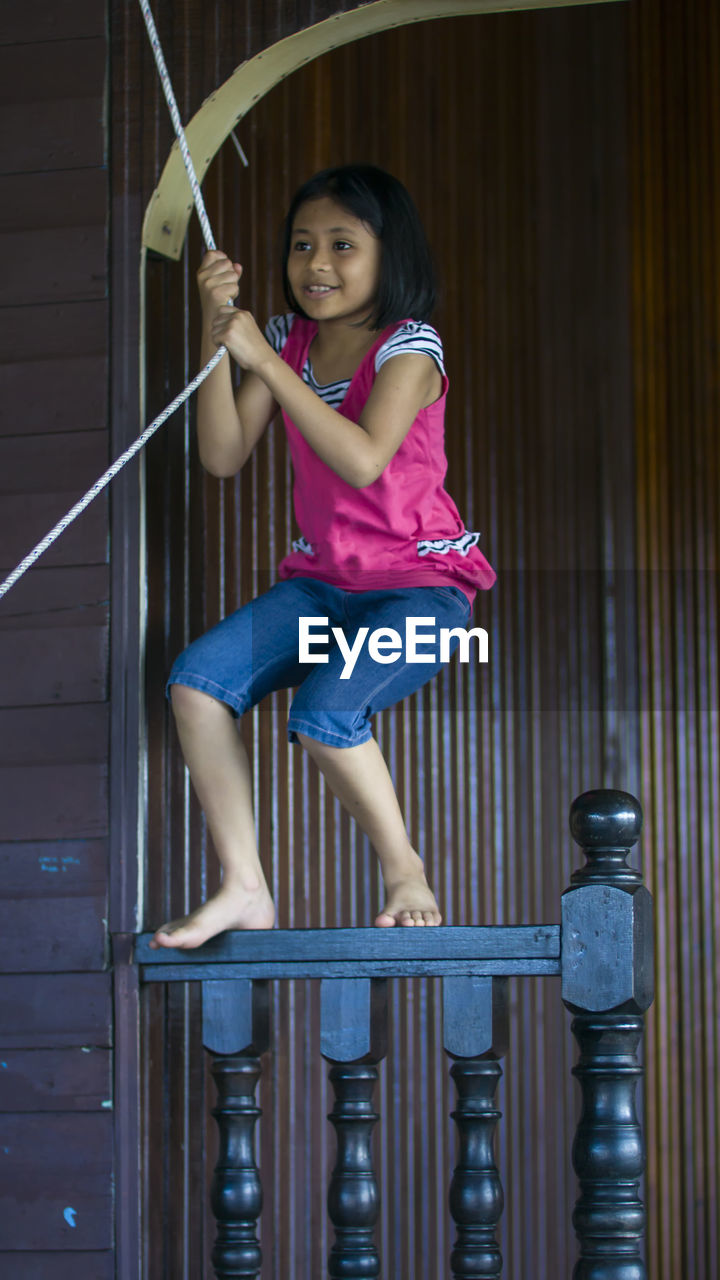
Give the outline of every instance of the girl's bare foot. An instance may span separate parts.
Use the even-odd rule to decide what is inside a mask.
[[[405,926],[436,926],[441,924],[442,918],[437,902],[422,871],[418,874],[409,874],[387,886],[388,896],[385,906],[376,918],[375,925],[380,927]]]
[[[158,929],[150,943],[155,950],[160,947],[184,949],[191,949],[199,946],[209,939],[226,930],[255,929],[268,929],[273,927],[275,919],[275,907],[266,885],[262,884],[257,890],[252,892],[224,885],[204,904],[187,916],[165,924]]]

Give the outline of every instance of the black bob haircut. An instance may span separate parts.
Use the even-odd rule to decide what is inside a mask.
[[[368,317],[371,329],[378,330],[404,319],[424,321],[431,315],[436,298],[433,262],[423,227],[412,198],[399,180],[378,167],[364,164],[328,168],[314,175],[295,193],[284,224],[282,254],[282,280],[286,300],[293,312],[308,319],[292,292],[287,271],[292,239],[292,230],[300,205],[328,196],[369,228],[381,242],[380,281],[374,309]]]

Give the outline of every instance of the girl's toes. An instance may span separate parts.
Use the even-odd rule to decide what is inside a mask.
[[[425,924],[422,911],[416,910],[406,909],[399,914],[397,918],[399,924],[408,927],[413,927]]]
[[[386,911],[382,911],[375,920],[375,925],[379,927],[390,927],[395,926],[396,922],[395,918]]]
[[[375,926],[386,927],[398,926],[403,927],[419,927],[436,926],[441,923],[441,915],[436,903],[431,907],[404,908],[396,906],[391,899],[377,916],[375,922]],[[432,897],[429,893],[424,896]]]

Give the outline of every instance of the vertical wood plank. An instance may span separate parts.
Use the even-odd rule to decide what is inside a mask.
[[[633,264],[632,335],[636,354],[634,386],[637,469],[638,584],[642,771],[641,793],[646,799],[645,875],[657,906],[658,981],[656,1002],[647,1033],[646,1117],[648,1142],[649,1262],[651,1273],[712,1276],[720,1265],[717,1209],[720,1193],[715,1153],[720,1127],[717,1097],[720,955],[717,942],[720,915],[716,851],[720,806],[718,665],[717,660],[720,462],[716,360],[720,331],[718,306],[719,108],[720,25],[715,4],[694,0],[680,9],[665,0],[658,8],[643,1],[630,9],[630,101]]]
[[[104,497],[3,600],[0,611],[2,844],[0,1030],[0,1152],[0,1271],[23,1280],[71,1276],[107,1280],[114,1272],[112,1004],[107,963],[107,790],[108,728],[106,710],[108,507]],[[106,5],[58,1],[34,14],[6,4],[0,17],[0,236],[6,268],[0,300],[0,482],[2,578],[39,541],[106,466],[108,331],[106,231],[109,175],[105,163]]]

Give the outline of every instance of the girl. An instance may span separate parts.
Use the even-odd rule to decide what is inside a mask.
[[[182,749],[222,866],[220,891],[186,918],[163,925],[154,936],[154,946],[192,948],[225,929],[272,928],[275,911],[258,856],[252,811],[250,765],[234,719],[272,690],[300,686],[291,706],[288,737],[308,749],[330,786],[369,837],[380,859],[387,900],[374,922],[380,927],[440,925],[440,911],[406,831],[390,775],[370,728],[371,716],[415,691],[438,671],[442,663],[426,651],[412,662],[396,649],[409,617],[437,628],[465,628],[477,588],[488,589],[496,577],[442,486],[446,470],[442,426],[448,384],[440,339],[427,322],[435,300],[430,255],[415,207],[401,183],[373,166],[349,166],[321,171],[295,194],[285,223],[282,279],[291,314],[271,319],[263,336],[251,314],[234,308],[242,267],[220,252],[207,252],[198,274],[203,320],[203,363],[221,343],[245,373],[234,397],[228,360],[221,362],[201,388],[197,399],[200,461],[215,476],[230,477],[241,468],[280,407],[294,467],[294,509],[301,535],[279,567],[279,582],[191,645],[174,665],[168,682]],[[303,618],[324,629],[341,628],[346,640],[311,660],[299,646]],[[384,648],[363,643],[377,628],[384,631]],[[348,675],[347,649],[360,653]]]

